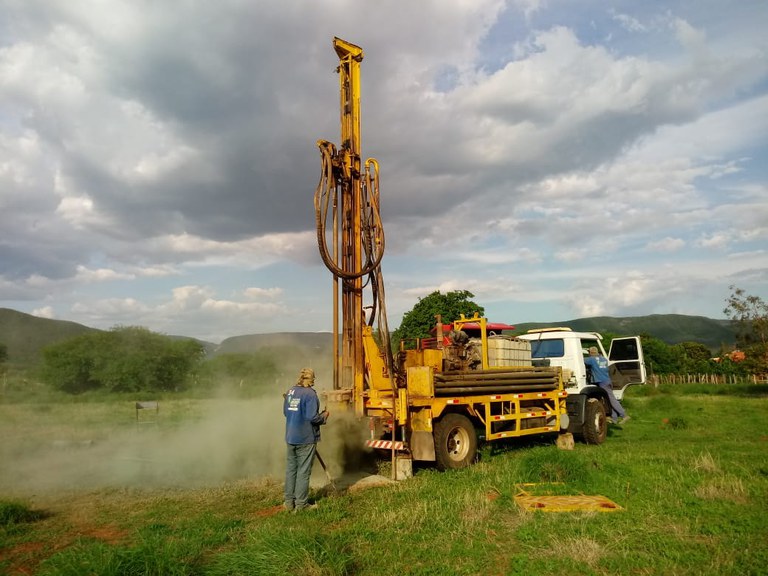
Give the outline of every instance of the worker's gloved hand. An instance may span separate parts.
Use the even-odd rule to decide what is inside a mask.
[[[324,419],[326,422],[329,416],[329,412],[328,410],[324,410],[322,413]]]

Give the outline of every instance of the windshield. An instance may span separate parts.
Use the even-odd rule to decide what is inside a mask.
[[[531,348],[532,358],[549,358],[564,357],[564,339],[550,339],[548,340],[531,340]]]

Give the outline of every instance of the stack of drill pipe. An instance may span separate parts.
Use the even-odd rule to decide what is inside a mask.
[[[491,370],[472,372],[450,372],[436,373],[434,378],[435,394],[441,396],[516,393],[533,391],[552,390],[558,387],[558,375],[550,370],[542,370],[528,369],[512,371]]]

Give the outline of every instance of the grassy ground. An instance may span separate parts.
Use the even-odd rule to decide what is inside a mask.
[[[315,490],[318,508],[298,515],[280,512],[281,485],[274,477],[232,473],[230,477],[189,487],[159,483],[148,489],[139,477],[84,489],[71,485],[24,494],[23,486],[10,486],[0,493],[0,572],[11,574],[73,575],[172,575],[307,574],[311,575],[446,574],[768,574],[768,432],[768,395],[763,387],[680,387],[670,390],[634,389],[624,403],[633,419],[622,427],[612,427],[604,446],[577,445],[573,451],[560,451],[549,441],[484,448],[479,464],[451,474],[420,468],[411,481],[354,491]],[[50,424],[60,437],[68,423],[79,423],[67,433],[79,439],[118,434],[109,403],[56,405],[36,413],[34,423],[25,422],[31,407],[0,405],[0,431],[5,439],[14,431],[39,439]],[[613,512],[524,512],[514,499],[521,482],[563,482],[558,491],[606,496],[623,508]],[[160,406],[174,416],[168,431],[183,426],[184,414],[199,422],[206,410],[196,401],[185,400],[175,407]],[[4,452],[1,466],[14,467],[14,453]],[[26,450],[40,448],[28,439]]]

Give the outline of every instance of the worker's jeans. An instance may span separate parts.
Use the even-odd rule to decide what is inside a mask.
[[[611,412],[608,416],[615,424],[618,417],[619,418],[624,418],[626,414],[622,406],[614,394],[611,382],[601,382],[597,384],[606,391],[610,402]]]
[[[285,484],[285,506],[287,510],[301,509],[307,506],[309,487],[309,482],[317,444],[305,444],[297,445],[287,444],[287,462]]]

